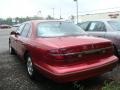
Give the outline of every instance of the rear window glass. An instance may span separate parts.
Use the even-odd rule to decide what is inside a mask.
[[[108,21],[108,22],[113,29],[116,30],[120,31],[120,21]]]
[[[85,32],[78,26],[72,23],[68,22],[43,22],[45,23],[40,23],[38,26],[37,35],[43,37],[52,37],[65,36],[69,36],[78,35],[85,34]]]

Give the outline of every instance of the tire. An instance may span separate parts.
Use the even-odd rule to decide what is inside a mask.
[[[11,55],[15,55],[15,51],[12,47],[10,42],[9,45],[9,52]]]
[[[31,79],[34,79],[36,74],[36,71],[34,67],[33,66],[32,60],[30,56],[28,54],[26,57],[26,64],[27,72]]]
[[[118,51],[115,45],[114,46],[114,53],[118,58],[119,56]]]
[[[119,61],[118,61],[120,64],[120,54],[119,54],[117,49],[115,45],[114,46],[114,54],[118,57]]]

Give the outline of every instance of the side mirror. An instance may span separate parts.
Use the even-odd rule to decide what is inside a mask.
[[[15,36],[16,34],[16,36],[21,34],[17,32],[16,32]]]
[[[16,33],[17,32],[13,31],[9,34],[11,35],[15,35]]]
[[[15,35],[16,36],[21,35],[17,32],[13,31],[9,34],[11,35]]]

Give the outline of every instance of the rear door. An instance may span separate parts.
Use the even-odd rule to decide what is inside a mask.
[[[92,21],[86,31],[91,35],[99,37],[103,37],[104,39],[105,35],[105,34],[107,30],[106,31],[106,27],[104,23],[105,22],[97,21],[93,21],[93,23]]]
[[[15,50],[16,52],[18,47],[17,44],[18,36],[20,35],[11,35],[11,39],[10,37],[12,46]],[[21,24],[20,27],[17,28],[16,33],[22,34],[21,33],[22,31],[25,25],[26,24]]]
[[[28,42],[29,42],[30,37],[29,34],[30,36],[29,32],[31,32],[31,23],[25,23],[25,26],[21,33],[21,35],[17,38],[18,40],[17,39],[17,44],[18,48],[17,46],[17,51],[20,56],[24,56],[23,55],[27,47]]]

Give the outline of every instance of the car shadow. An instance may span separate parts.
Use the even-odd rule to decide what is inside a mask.
[[[63,84],[54,82],[54,81],[48,79],[40,74],[37,74],[35,80],[32,80],[40,89],[42,85],[43,89],[44,87],[44,90],[101,90],[102,86],[104,86],[104,83],[107,82],[108,83],[112,81],[112,80],[107,78],[107,77],[102,76],[96,77],[89,79],[81,81],[78,81],[70,83],[65,83]]]

